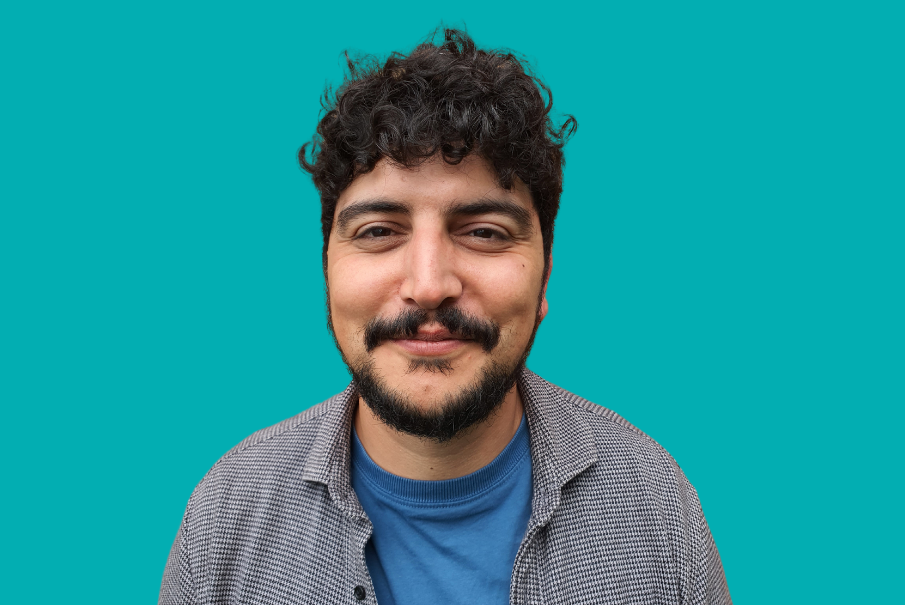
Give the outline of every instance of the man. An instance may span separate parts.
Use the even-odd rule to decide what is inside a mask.
[[[243,441],[212,468],[192,495],[166,567],[160,603],[382,603],[730,603],[722,567],[695,492],[668,453],[618,415],[552,385],[524,368],[537,329],[547,312],[546,288],[552,265],[553,225],[562,188],[563,145],[576,126],[573,118],[554,129],[541,85],[513,55],[478,50],[466,33],[447,30],[442,44],[424,43],[407,56],[393,55],[383,66],[350,61],[350,77],[327,104],[311,153],[303,146],[299,158],[321,194],[329,326],[354,380],[343,393]]]

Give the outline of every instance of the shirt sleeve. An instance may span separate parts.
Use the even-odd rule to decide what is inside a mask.
[[[164,572],[159,598],[158,605],[194,605],[194,589],[185,538],[185,521],[183,520],[170,551]]]
[[[720,556],[708,525],[705,518],[696,491],[685,481],[692,501],[691,530],[694,535],[692,539],[694,560],[692,566],[694,570],[689,597],[686,601],[691,605],[728,605],[732,604]]]
[[[706,522],[702,518],[704,533],[702,544],[702,565],[699,589],[692,600],[693,603],[699,603],[703,605],[731,605],[732,601],[729,593],[724,571],[719,554]]]

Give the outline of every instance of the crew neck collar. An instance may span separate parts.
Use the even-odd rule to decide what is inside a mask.
[[[599,461],[595,437],[583,410],[599,410],[597,406],[546,381],[524,367],[517,386],[524,406],[530,441],[532,476],[532,526],[546,524],[558,504],[563,485]],[[301,480],[323,484],[337,507],[351,518],[359,519],[366,516],[351,487],[350,472],[352,421],[358,401],[357,390],[353,381],[344,391],[301,415],[306,418],[313,415],[318,417],[313,445],[307,450],[301,466]],[[604,409],[600,412],[611,421],[633,430],[638,430],[614,412]]]
[[[404,478],[393,474],[383,469],[371,460],[361,443],[353,427],[351,443],[351,469],[354,479],[365,481],[374,489],[393,499],[411,504],[426,506],[447,505],[472,499],[486,492],[504,480],[530,455],[529,433],[524,413],[516,433],[501,453],[487,465],[470,474],[461,477],[445,480],[417,480]]]

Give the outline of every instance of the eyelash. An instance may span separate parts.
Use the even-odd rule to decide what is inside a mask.
[[[480,239],[489,240],[497,239],[505,241],[510,239],[506,234],[499,230],[487,227],[482,227],[471,230],[466,234]],[[384,226],[374,226],[363,231],[353,239],[380,239],[385,237],[389,237],[397,233],[392,228]],[[490,234],[490,237],[485,237],[473,235],[478,232],[486,232]],[[385,231],[389,233],[383,235],[375,235],[374,231]]]
[[[376,227],[371,227],[365,230],[359,235],[354,239],[367,238],[372,238],[387,237],[395,232],[390,227],[380,226],[374,226]],[[387,235],[381,236],[377,236],[373,235],[373,231],[382,230],[389,232]]]
[[[483,227],[480,228],[474,229],[469,232],[469,235],[473,235],[477,232],[481,231],[489,233],[491,236],[489,237],[473,236],[482,239],[508,239],[503,233],[497,230],[491,228]]]

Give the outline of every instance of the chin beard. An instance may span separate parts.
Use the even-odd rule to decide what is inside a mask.
[[[372,412],[386,425],[400,432],[441,443],[447,442],[471,428],[489,419],[500,407],[524,368],[542,318],[539,313],[543,289],[538,304],[538,311],[530,337],[521,355],[511,364],[502,363],[491,355],[500,341],[500,328],[494,322],[471,316],[453,307],[429,312],[420,309],[407,312],[390,319],[375,318],[364,327],[365,352],[353,362],[345,355],[333,329],[328,290],[328,325],[341,356],[352,375],[353,381],[360,397]],[[397,389],[390,387],[375,369],[371,352],[385,340],[417,334],[418,327],[430,320],[438,321],[452,333],[464,335],[478,342],[489,357],[473,383],[455,392],[449,393],[428,410],[423,410]],[[448,376],[455,370],[449,361],[422,359],[412,360],[406,374],[422,371]]]
[[[408,400],[398,390],[388,387],[383,379],[374,370],[374,364],[372,359],[350,368],[358,393],[368,407],[383,423],[400,432],[442,443],[447,442],[471,427],[487,420],[499,409],[507,394],[516,383],[527,357],[527,350],[513,367],[507,367],[491,359],[482,370],[477,380],[459,391],[448,395],[435,409],[423,410]]]

